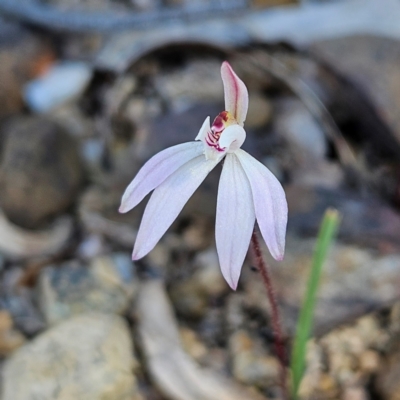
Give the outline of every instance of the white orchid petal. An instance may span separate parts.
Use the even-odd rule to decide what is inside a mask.
[[[197,157],[203,153],[203,147],[202,143],[196,142],[187,142],[166,149],[158,153],[146,162],[124,192],[119,210],[119,212],[123,213],[127,212],[136,206],[148,193],[154,189],[173,173],[190,160]]]
[[[137,236],[132,256],[134,260],[142,258],[153,249],[156,244],[176,218],[188,200],[210,172],[218,163],[209,159],[208,162],[203,155],[193,159],[182,166],[165,180],[162,184],[155,189],[146,207]]]
[[[214,148],[207,145],[205,145],[204,148],[204,154],[206,159],[208,160],[212,160],[219,163],[226,153],[225,151],[219,151]]]
[[[255,214],[251,189],[249,182],[243,169],[235,154],[228,154],[225,159],[218,190],[216,225],[216,243],[222,274],[232,289],[236,289],[243,263],[248,250],[251,237],[255,222]]]
[[[222,133],[218,143],[220,147],[229,151],[234,151],[240,148],[244,141],[246,137],[246,133],[244,129],[239,125],[236,124],[226,127]]]
[[[204,141],[208,131],[210,131],[211,127],[210,122],[210,117],[207,117],[203,123],[201,128],[200,129],[198,134],[195,139],[196,141],[199,140]]]
[[[225,103],[225,110],[232,114],[238,123],[243,126],[247,114],[249,101],[248,96],[248,92],[246,87],[242,80],[238,77],[231,67],[229,63],[225,61],[221,67],[221,74],[223,82],[224,87]]]
[[[287,203],[284,191],[280,183],[272,173],[262,164],[240,148],[235,152],[249,180],[252,192],[256,217],[262,235],[273,257],[278,260],[282,260],[284,255],[285,239],[287,220]]]

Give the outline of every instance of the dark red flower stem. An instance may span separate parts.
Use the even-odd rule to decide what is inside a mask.
[[[282,392],[282,399],[288,400],[288,396],[286,374],[286,367],[287,361],[280,315],[276,296],[269,270],[267,265],[263,258],[258,238],[255,229],[252,234],[251,243],[254,256],[255,265],[259,271],[266,289],[269,302],[270,302],[272,314],[272,323],[274,338],[275,351],[280,363],[280,384]]]

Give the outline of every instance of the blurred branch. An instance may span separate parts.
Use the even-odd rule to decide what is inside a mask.
[[[175,20],[200,20],[206,18],[219,17],[223,14],[230,14],[239,12],[249,8],[248,0],[238,0],[220,1],[212,2],[202,5],[163,8],[159,10],[144,12],[112,12],[108,11],[102,12],[93,12],[78,10],[65,11],[41,3],[37,0],[27,1],[5,0],[0,0],[0,13],[20,20],[24,22],[29,23],[57,31],[74,32],[91,32],[120,31],[126,29],[143,29],[148,27],[155,26],[160,23]]]

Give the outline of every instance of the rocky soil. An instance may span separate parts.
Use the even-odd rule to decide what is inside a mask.
[[[300,390],[300,400],[397,400],[400,392],[400,221],[399,206],[400,128],[396,112],[400,107],[400,42],[367,33],[315,41],[303,50],[287,44],[248,42],[224,47],[234,36],[215,21],[212,39],[197,43],[185,38],[180,44],[144,33],[125,54],[126,39],[94,34],[45,34],[39,29],[16,24],[0,25],[0,400],[164,400],[280,399],[279,366],[274,350],[270,308],[265,290],[250,257],[246,260],[237,291],[231,291],[221,275],[214,240],[215,208],[221,166],[211,173],[152,252],[142,260],[131,262],[131,252],[146,201],[124,216],[117,212],[124,189],[148,157],[169,146],[194,139],[206,115],[215,116],[223,109],[223,93],[219,70],[222,61],[228,59],[249,88],[250,108],[246,122],[247,138],[243,147],[267,166],[284,185],[289,205],[289,221],[285,260],[279,263],[272,260],[264,246],[262,250],[271,269],[284,325],[286,350],[289,354],[307,279],[319,224],[326,207],[336,207],[343,216],[338,238],[327,259],[318,298],[313,335],[308,344],[307,366]],[[150,2],[84,2],[80,6],[100,8],[149,7]],[[75,1],[56,0],[51,5],[73,7]],[[165,38],[176,28],[167,25]]]

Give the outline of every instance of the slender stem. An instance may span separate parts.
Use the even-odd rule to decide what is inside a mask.
[[[274,338],[275,351],[280,363],[280,384],[282,392],[282,399],[287,400],[288,399],[288,395],[286,375],[286,367],[287,359],[285,350],[283,333],[278,305],[276,296],[269,270],[267,265],[263,258],[258,238],[255,230],[254,229],[251,240],[254,256],[254,260],[262,278],[272,310],[272,323]]]

